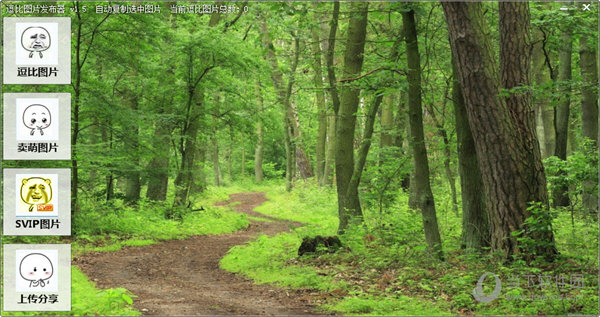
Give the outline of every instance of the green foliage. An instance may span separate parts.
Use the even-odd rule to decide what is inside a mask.
[[[77,234],[83,238],[96,235],[104,236],[133,237],[144,239],[164,240],[176,238],[180,239],[195,234],[216,234],[233,232],[248,225],[248,221],[244,215],[208,205],[202,207],[206,210],[193,212],[188,211],[181,215],[181,220],[165,219],[164,212],[168,208],[165,203],[145,200],[141,200],[138,206],[127,206],[120,200],[113,200],[106,204],[88,201],[83,204],[81,212],[74,215],[73,225],[77,230]]]
[[[572,200],[575,198],[575,202],[571,202],[574,207],[579,207],[581,201],[580,197],[584,190],[588,193],[598,193],[598,149],[591,140],[585,140],[579,149],[568,156],[566,161],[554,156],[548,158],[544,160],[546,174],[550,191],[557,190],[563,186],[569,188],[569,194]]]
[[[298,184],[292,192],[285,192],[282,184],[267,186],[269,201],[256,209],[263,214],[302,222],[306,225],[273,237],[262,236],[249,244],[232,248],[220,263],[227,271],[238,272],[260,283],[270,283],[287,287],[326,291],[329,296],[320,303],[324,312],[348,315],[442,315],[465,314],[490,315],[597,313],[597,290],[598,232],[597,225],[587,223],[590,219],[578,217],[574,219],[577,236],[573,235],[567,213],[554,213],[552,218],[540,205],[531,205],[532,217],[527,220],[530,232],[547,230],[548,221],[552,220],[557,246],[561,255],[553,264],[537,261],[533,267],[520,260],[507,264],[494,254],[479,254],[466,252],[460,249],[460,219],[447,207],[451,198],[447,187],[442,184],[433,187],[440,212],[438,218],[447,256],[446,262],[435,261],[427,251],[420,214],[407,207],[408,196],[399,190],[393,203],[380,214],[378,206],[364,210],[365,225],[350,228],[340,238],[344,247],[334,254],[297,257],[297,249],[303,236],[334,235],[336,228],[336,216],[335,191],[308,182]],[[583,274],[586,285],[581,290],[529,287],[522,281],[521,287],[513,289],[505,287],[511,275],[540,275]],[[501,278],[504,287],[500,297],[489,304],[479,303],[472,297],[472,291],[483,272],[493,272]],[[552,300],[561,294],[582,295],[579,299]],[[530,300],[527,296],[548,296],[546,300],[542,299]],[[485,283],[484,290],[488,295],[494,287]],[[529,241],[534,248],[536,241]],[[525,296],[520,299],[512,296]]]
[[[523,229],[514,231],[510,234],[516,237],[523,254],[528,257],[535,257],[539,250],[544,250],[548,247],[552,247],[552,243],[543,239],[539,239],[536,237],[546,237],[553,234],[552,225],[552,213],[540,202],[533,202],[527,209],[531,216],[524,220]]]

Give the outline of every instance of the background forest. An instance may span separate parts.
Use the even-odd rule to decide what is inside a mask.
[[[72,86],[3,86],[4,92],[70,92],[72,96],[72,161],[55,162],[3,162],[4,167],[72,167],[72,237],[5,237],[3,243],[71,242],[76,256],[91,251],[115,251],[124,246],[140,246],[194,235],[233,232],[249,226],[250,217],[212,205],[234,192],[265,191],[270,200],[256,209],[264,215],[301,222],[304,226],[232,248],[220,266],[256,281],[294,289],[308,289],[325,294],[317,303],[320,313],[388,315],[539,314],[598,314],[598,6],[584,12],[581,5],[543,2],[504,3],[370,2],[232,2],[239,10],[226,14],[171,13],[171,7],[223,3],[142,2],[162,6],[159,14],[124,14],[96,13],[96,5],[131,4],[122,2],[57,2],[65,5],[72,26]],[[139,315],[131,305],[136,296],[124,289],[97,290],[74,265],[72,314]],[[471,294],[480,276],[490,271],[506,282],[509,276],[583,276],[584,286],[543,287],[524,278],[519,288],[504,288],[498,300],[480,304]],[[304,237],[339,235],[343,247],[335,253],[297,257],[297,249]],[[564,296],[557,299],[510,299],[517,296]],[[483,289],[487,295],[494,289],[490,278]]]

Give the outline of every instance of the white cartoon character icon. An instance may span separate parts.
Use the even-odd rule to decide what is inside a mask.
[[[42,52],[50,48],[51,42],[50,34],[45,28],[37,26],[33,26],[25,29],[21,36],[21,44],[24,49],[30,52],[29,54],[29,58],[32,58],[36,52],[38,53],[40,58],[44,58]]]
[[[52,263],[48,257],[40,253],[32,253],[27,255],[22,259],[19,267],[20,275],[23,279],[30,282],[28,287],[45,287],[49,282],[48,280],[52,277],[54,270]]]
[[[32,104],[25,109],[23,113],[23,122],[25,126],[31,130],[29,135],[34,135],[35,131],[39,129],[40,135],[44,135],[44,129],[48,128],[51,124],[51,114],[49,110],[46,106],[39,104]]]

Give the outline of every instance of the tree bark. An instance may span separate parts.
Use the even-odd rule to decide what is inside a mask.
[[[509,91],[506,101],[507,107],[516,125],[517,133],[517,145],[522,147],[520,159],[523,166],[521,171],[530,185],[528,189],[531,201],[543,202],[544,207],[548,205],[547,183],[541,158],[540,146],[536,136],[535,113],[532,103],[531,90],[526,88],[531,85],[531,50],[529,30],[530,21],[529,4],[525,2],[499,2],[500,24],[500,64],[502,87]]]
[[[409,85],[408,92],[409,120],[411,136],[411,143],[413,154],[415,173],[415,183],[417,199],[417,203],[422,215],[426,241],[431,252],[433,252],[438,259],[443,259],[442,243],[438,225],[433,194],[431,190],[429,178],[429,169],[426,146],[425,145],[422,115],[421,84],[421,74],[420,55],[418,47],[417,35],[415,17],[415,12],[411,9],[410,11],[402,12],[404,33],[405,35],[407,63],[408,68],[407,79]]]
[[[582,135],[592,140],[594,145],[597,145],[598,135],[598,58],[597,49],[594,45],[595,41],[591,40],[589,35],[584,33],[580,39],[580,70],[583,83],[582,94]]]
[[[397,114],[394,119],[394,125],[397,132],[395,136],[394,141],[395,146],[399,149],[399,154],[403,156],[408,154],[407,148],[409,147],[406,143],[408,133],[407,116],[407,107],[405,95],[404,91],[400,91],[399,99],[397,105]],[[410,191],[411,172],[405,172],[400,175],[401,179],[401,186],[405,192]],[[409,207],[416,209],[416,205],[411,206],[409,202]],[[403,162],[402,164],[407,164]]]
[[[360,88],[349,85],[343,85],[336,124],[336,153],[335,157],[339,222],[338,232],[343,233],[351,222],[362,222],[362,212],[357,195],[348,195],[348,190],[354,169],[354,142],[356,119],[356,113],[358,109]],[[365,42],[368,11],[368,2],[353,2],[349,4],[351,15],[349,21],[347,33],[347,42],[344,58],[343,78],[352,78],[358,76],[362,69]]]
[[[541,162],[535,162],[531,165],[534,148],[528,148],[522,138],[530,137],[513,118],[513,113],[507,105],[507,100],[499,96],[500,87],[487,24],[483,14],[482,4],[475,2],[464,3],[452,2],[442,2],[446,18],[452,51],[456,61],[470,127],[472,132],[485,191],[486,203],[490,217],[492,249],[503,253],[507,259],[524,248],[518,242],[519,235],[513,236],[512,232],[522,230],[527,236],[540,242],[536,250],[529,253],[528,256],[545,256],[551,259],[556,252],[551,231],[541,236],[524,229],[524,221],[532,214],[528,209],[530,202],[542,202],[543,208],[547,208],[547,199],[546,184],[534,176],[543,174]],[[521,19],[526,15],[517,8],[501,6],[500,24],[503,31],[510,29],[510,15],[514,15]],[[533,111],[523,111],[520,122],[533,122]],[[527,32],[527,28],[507,34],[514,35],[516,39],[523,36],[518,32]],[[521,65],[522,60],[509,65]],[[524,28],[523,20],[516,23]],[[519,70],[512,70],[517,74]],[[524,69],[529,70],[529,65]]]
[[[467,249],[473,249],[479,251],[490,245],[490,239],[489,216],[485,204],[485,199],[481,192],[483,185],[475,145],[469,123],[462,92],[458,77],[458,71],[453,61],[453,82],[452,97],[454,106],[456,131],[457,135],[457,152],[461,187],[462,207],[462,233],[461,237],[462,245]]]
[[[589,35],[584,33],[579,41],[580,45],[580,70],[583,83],[582,92],[582,135],[592,141],[597,154],[598,126],[598,60],[597,49],[595,45],[596,41],[590,41]],[[597,182],[591,181],[583,181],[582,203],[587,212],[595,215],[598,211],[598,199]]]
[[[331,19],[329,33],[326,45],[326,55],[327,77],[329,84],[328,90],[330,95],[332,106],[328,111],[328,121],[327,142],[326,163],[324,169],[324,176],[326,184],[331,185],[333,182],[333,173],[335,162],[335,155],[337,116],[340,101],[336,84],[336,78],[334,65],[335,45],[338,24],[340,3],[336,1],[333,4],[332,17]]]

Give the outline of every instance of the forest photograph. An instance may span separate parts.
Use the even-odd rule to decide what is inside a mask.
[[[1,311],[1,315],[76,315],[123,316],[146,315],[344,315],[399,316],[486,315],[599,315],[598,112],[598,2],[525,2],[267,1],[263,2],[121,1],[2,1],[2,17],[70,17],[71,84],[3,84],[1,93],[70,93],[70,160],[2,160],[2,169],[61,168],[70,171],[70,236],[2,235],[2,244],[71,244],[71,310],[63,311]],[[27,28],[26,59],[49,57],[51,29]],[[35,127],[32,121],[24,137],[53,133],[49,121]],[[31,177],[27,186],[44,189],[57,180]],[[38,114],[51,108],[38,105],[29,109],[26,125]],[[16,10],[28,6],[47,6],[41,11]],[[31,213],[35,203],[24,201]]]

